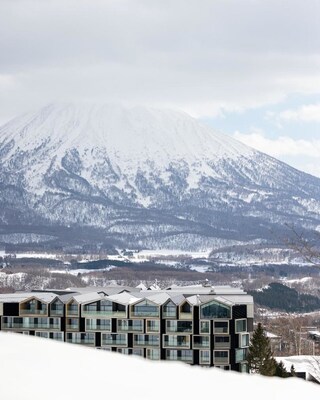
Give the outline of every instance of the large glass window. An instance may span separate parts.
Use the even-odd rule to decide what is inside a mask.
[[[36,299],[33,299],[28,301],[20,304],[20,313],[23,314],[43,314],[41,315],[47,314],[47,304],[43,303],[40,301]]]
[[[239,347],[244,348],[244,347],[248,347],[249,345],[250,340],[250,336],[249,333],[242,333],[244,334],[239,334]]]
[[[193,351],[191,350],[171,350],[167,349],[166,352],[166,359],[169,360],[178,360],[182,361],[191,362],[193,361]]]
[[[169,347],[182,347],[189,348],[190,346],[190,336],[188,335],[164,335],[164,346]]]
[[[176,305],[172,302],[170,301],[165,305],[163,307],[163,316],[164,318],[169,317],[176,317],[177,309]]]
[[[78,303],[74,302],[70,302],[72,303],[67,304],[67,314],[70,315],[78,315]]]
[[[147,349],[146,352],[146,358],[148,359],[155,360],[159,360],[160,358],[160,350],[158,349]]]
[[[157,333],[160,332],[160,320],[147,320],[146,323],[146,331],[151,333],[153,332]]]
[[[109,319],[91,319],[87,318],[85,321],[86,326],[86,330],[108,331],[112,330],[111,329],[111,320]]]
[[[64,304],[59,300],[57,300],[52,303],[51,302],[50,308],[51,312],[50,310],[51,315],[54,315],[63,316],[64,312]]]
[[[66,329],[69,330],[79,330],[79,319],[77,318],[66,318]]]
[[[200,313],[201,319],[205,319],[224,318],[231,318],[231,309],[230,307],[212,300],[211,302],[205,304],[200,306]]]
[[[102,345],[106,345],[115,346],[123,345],[127,346],[127,334],[103,334],[102,333],[101,338]]]
[[[247,356],[247,353],[248,349],[246,348],[242,349],[236,349],[235,356],[235,362],[238,363],[242,361],[246,360]]]
[[[78,344],[93,345],[95,344],[95,334],[93,333],[85,333],[75,332],[73,333],[67,333],[66,336],[66,341],[69,342]]]
[[[118,324],[117,331],[120,332],[143,332],[144,330],[144,321],[142,320],[132,320],[124,319],[122,320],[118,320],[117,323]]]
[[[247,330],[247,320],[245,319],[240,319],[235,321],[235,332],[237,333],[242,332],[246,332]]]
[[[197,349],[204,348],[210,348],[210,337],[208,336],[193,335],[193,348]]]
[[[210,321],[200,321],[200,333],[210,333]]]
[[[210,364],[210,350],[200,350],[200,364]]]
[[[169,320],[167,321],[166,322],[166,327],[167,327],[166,331],[169,332],[192,332],[192,321],[171,320]]]
[[[148,335],[141,334],[137,335],[134,335],[133,337],[134,345],[137,346],[159,346],[160,342],[160,337],[157,335]]]
[[[144,301],[132,306],[132,315],[135,316],[142,316],[140,317],[147,316],[154,316],[159,317],[159,306],[158,306],[151,302],[147,300]]]

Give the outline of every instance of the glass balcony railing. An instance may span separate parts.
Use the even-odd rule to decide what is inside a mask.
[[[22,309],[21,307],[20,311],[20,315],[47,315],[47,309]]]
[[[177,311],[175,310],[164,310],[163,313],[163,317],[166,318],[175,318],[177,314]]]
[[[121,318],[126,318],[127,316],[127,315],[126,311],[97,311],[83,310],[82,312],[82,316],[85,317],[102,317]]]
[[[66,330],[79,330],[79,324],[66,324]]]
[[[135,310],[131,311],[131,316],[138,317],[159,317],[159,310],[155,311],[152,311]]]
[[[180,342],[166,341],[165,339],[164,343],[164,347],[179,348],[190,348],[190,342],[186,341],[184,342]]]

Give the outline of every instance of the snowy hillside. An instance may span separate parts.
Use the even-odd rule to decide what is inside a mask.
[[[305,229],[314,230],[320,227],[320,180],[296,170],[227,136],[215,132],[184,113],[140,107],[128,108],[116,105],[93,105],[83,104],[54,104],[17,118],[0,128],[0,243],[16,245],[16,234],[25,234],[26,238],[19,236],[21,245],[26,243],[30,237],[37,237],[37,244],[42,248],[58,246],[63,242],[78,245],[88,244],[125,247],[207,250],[243,243],[276,242],[287,233],[284,223],[299,222]],[[68,230],[83,228],[82,237],[76,243],[74,234]]]
[[[247,400],[258,396],[262,399],[282,400],[286,399],[317,398],[320,389],[317,385],[294,378],[285,379],[246,375],[234,372],[188,366],[180,362],[166,362],[150,361],[131,356],[86,348],[77,345],[55,342],[51,340],[25,336],[11,333],[0,333],[0,356],[2,361],[0,368],[2,383],[0,387],[0,398],[7,400],[36,400],[40,399],[53,400],[81,399],[113,397],[120,400],[125,399],[176,399],[180,398],[187,399],[209,398],[211,392],[213,397],[219,395],[229,399],[234,398]]]

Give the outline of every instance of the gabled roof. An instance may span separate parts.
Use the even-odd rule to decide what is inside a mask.
[[[91,293],[86,293],[72,296],[72,297],[76,302],[80,304],[84,304],[93,302],[101,300],[103,298],[105,298],[105,296],[96,292],[89,292]]]
[[[58,297],[55,293],[47,292],[25,292],[23,293],[19,292],[15,292],[17,293],[5,294],[0,295],[0,302],[4,303],[5,302],[18,303],[33,299],[34,298],[41,301],[42,302],[49,303],[53,301],[54,299]]]
[[[115,294],[104,298],[107,300],[111,300],[110,301],[124,305],[127,305],[132,304],[140,300],[142,300],[132,294],[127,292],[123,292],[121,293]]]

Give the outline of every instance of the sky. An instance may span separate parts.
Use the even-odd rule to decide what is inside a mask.
[[[230,135],[295,167],[320,177],[320,2],[316,0],[160,0],[0,0],[0,125],[17,115],[55,101],[74,101],[115,102],[171,108],[185,111],[218,131]]]
[[[215,369],[187,365],[182,362],[164,361],[150,361],[137,357],[88,348],[80,345],[56,342],[52,340],[17,334],[0,332],[0,371],[1,375],[0,398],[7,400],[66,400],[75,399],[80,400],[112,398],[119,400],[146,400],[181,399],[188,400],[221,398],[243,400],[257,399],[262,400],[287,400],[316,399],[319,395],[319,385],[296,378],[265,377]]]

